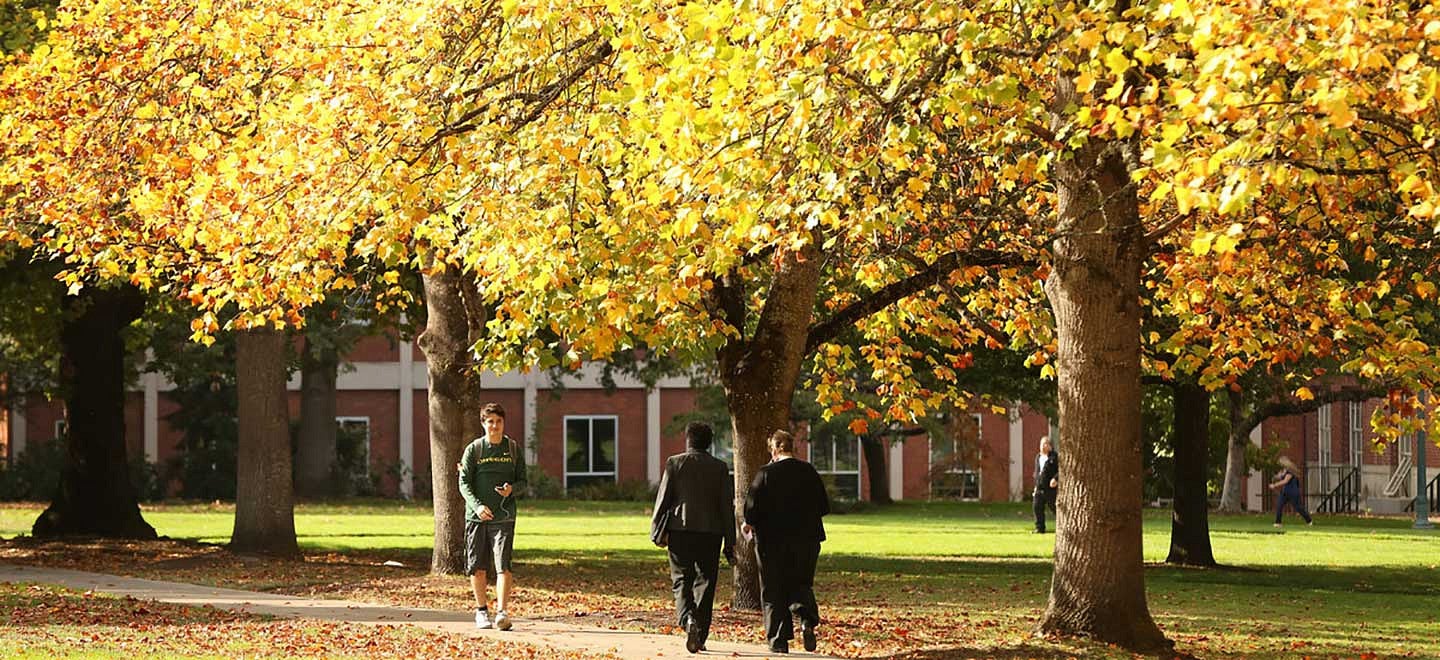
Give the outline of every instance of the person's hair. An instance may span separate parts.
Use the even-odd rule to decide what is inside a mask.
[[[1280,455],[1277,460],[1282,467],[1297,473],[1299,470],[1298,466],[1288,456]]]
[[[498,416],[503,419],[506,417],[503,406],[495,402],[489,402],[484,405],[481,410],[481,415],[482,419],[486,416],[493,414]]]
[[[772,434],[768,440],[768,446],[775,450],[789,453],[793,453],[794,449],[794,438],[792,434],[783,430],[777,430]]]
[[[1039,445],[1043,445],[1047,443],[1050,443],[1053,449],[1053,444],[1047,434],[1039,439]]]
[[[713,430],[709,425],[703,422],[693,421],[687,424],[684,431],[686,439],[688,445],[702,451],[708,451],[713,443]]]

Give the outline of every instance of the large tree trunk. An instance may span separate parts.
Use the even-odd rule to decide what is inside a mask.
[[[335,470],[337,434],[336,415],[337,403],[336,386],[340,356],[332,343],[315,344],[307,336],[301,354],[301,398],[295,473],[295,488],[298,495],[309,497],[323,497],[337,494]]]
[[[155,529],[143,519],[129,474],[124,423],[124,346],[121,331],[143,314],[144,296],[136,289],[127,287],[118,289],[85,288],[79,295],[64,297],[65,320],[61,330],[62,368],[67,420],[66,449],[59,487],[50,506],[36,519],[31,532],[38,537],[80,535],[122,538],[156,538]]]
[[[870,501],[877,504],[893,504],[889,491],[890,483],[887,467],[886,456],[887,444],[883,436],[875,435],[866,435],[861,437],[861,444],[870,492]]]
[[[1057,365],[1061,444],[1067,457],[1060,479],[1054,572],[1048,606],[1039,624],[1042,632],[1082,635],[1137,651],[1158,651],[1170,645],[1149,614],[1145,595],[1142,548],[1142,493],[1140,323],[1140,268],[1146,249],[1136,193],[1124,158],[1133,155],[1133,145],[1093,139],[1055,159],[1054,179],[1058,195],[1058,221],[1053,244],[1053,264],[1045,288],[1055,316],[1058,344]],[[1064,73],[1057,75],[1056,108],[1064,108],[1077,100],[1073,81]],[[1069,119],[1062,109],[1053,117],[1058,132]]]
[[[1242,480],[1246,470],[1246,446],[1249,442],[1249,429],[1243,429],[1241,399],[1239,393],[1229,392],[1228,403],[1230,423],[1230,436],[1227,445],[1226,465],[1222,495],[1218,508],[1220,512],[1237,513],[1242,510],[1244,503],[1243,484]]]
[[[430,455],[434,518],[434,543],[431,569],[434,574],[464,574],[464,502],[459,490],[457,466],[466,443],[483,434],[479,408],[480,383],[470,348],[480,337],[486,318],[474,281],[453,270],[444,270],[423,276],[427,311],[426,326],[418,341],[426,357],[429,377],[428,402],[430,437]]]
[[[749,341],[733,340],[718,352],[721,379],[725,390],[734,433],[734,461],[737,520],[742,520],[744,498],[755,475],[770,460],[766,441],[775,430],[789,430],[791,403],[805,353],[805,346],[818,288],[820,266],[817,247],[812,243],[787,257],[777,269],[753,337]],[[758,566],[753,543],[740,536],[737,541],[732,608],[744,610],[761,609]],[[729,310],[743,304],[744,291],[741,285],[726,285],[720,296],[731,296]]]
[[[286,335],[272,328],[262,327],[238,332],[236,344],[236,377],[239,445],[237,463],[236,513],[230,548],[238,551],[285,555],[299,554],[294,524],[291,453],[289,438],[286,361]]]
[[[1180,383],[1175,388],[1174,423],[1175,434],[1174,465],[1175,471],[1171,539],[1167,563],[1211,567],[1216,566],[1209,535],[1208,522],[1208,453],[1209,447],[1210,393],[1196,383]]]

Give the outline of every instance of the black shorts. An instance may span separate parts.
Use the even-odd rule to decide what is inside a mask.
[[[483,569],[492,580],[498,573],[510,572],[513,547],[515,520],[480,522],[466,519],[465,530],[466,573],[472,575]]]

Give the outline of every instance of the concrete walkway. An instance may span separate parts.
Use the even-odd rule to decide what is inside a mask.
[[[692,658],[684,649],[684,638],[680,635],[659,635],[581,626],[550,620],[513,619],[514,627],[509,631],[475,629],[472,612],[393,607],[352,601],[316,599],[149,580],[62,569],[0,564],[0,582],[53,584],[73,589],[99,592],[181,605],[200,606],[208,605],[225,610],[287,618],[304,618],[374,625],[412,625],[428,630],[486,637],[493,639],[596,653],[611,653],[622,658]],[[749,658],[773,657],[763,646],[729,643],[711,639],[707,644],[707,651],[692,657],[723,656]],[[797,640],[790,655],[777,657],[829,658],[804,652]]]

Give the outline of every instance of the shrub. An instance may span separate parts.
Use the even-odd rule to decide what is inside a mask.
[[[165,481],[160,473],[159,466],[148,461],[142,456],[130,461],[130,476],[131,484],[138,500],[145,502],[153,502],[163,500],[166,495]]]
[[[565,490],[561,481],[546,473],[538,465],[527,465],[526,476],[528,487],[528,497],[542,499],[557,499],[565,496]]]
[[[13,500],[47,501],[54,497],[59,484],[64,452],[63,441],[58,441],[31,444],[18,455],[12,466],[0,470],[0,500],[15,501]]]
[[[641,479],[615,482],[597,482],[570,489],[565,495],[569,499],[592,501],[596,500],[615,501],[653,501],[659,487],[651,485],[648,481]]]

